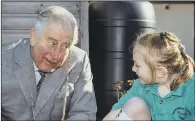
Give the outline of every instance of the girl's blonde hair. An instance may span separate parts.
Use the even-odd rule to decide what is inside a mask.
[[[151,33],[146,33],[139,36],[138,37],[133,46],[135,48],[134,49],[139,46],[145,48],[149,51],[145,52],[148,54],[143,55],[144,60],[151,70],[152,74],[152,81],[154,81],[155,76],[156,78],[155,68],[155,64],[153,63],[157,62],[156,63],[166,67],[169,73],[169,75],[177,73],[180,73],[180,77],[174,80],[171,84],[170,88],[173,90],[186,81],[191,77],[194,72],[194,61],[190,56],[185,53],[185,49],[183,45],[180,42],[180,41],[173,33],[169,32],[163,32],[157,33],[159,32],[155,32]]]

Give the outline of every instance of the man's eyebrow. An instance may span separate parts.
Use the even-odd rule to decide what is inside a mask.
[[[57,42],[60,41],[52,37],[48,37],[48,38]],[[69,43],[70,42],[65,42],[63,43],[68,45]]]
[[[52,37],[49,37],[47,38],[55,41],[59,41],[58,40]]]

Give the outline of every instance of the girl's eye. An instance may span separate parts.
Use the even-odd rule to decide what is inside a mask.
[[[139,65],[135,64],[136,67],[141,67]]]

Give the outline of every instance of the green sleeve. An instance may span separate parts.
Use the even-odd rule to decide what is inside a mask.
[[[133,97],[137,96],[140,88],[141,86],[139,79],[135,79],[137,80],[134,80],[133,86],[128,90],[126,94],[122,96],[118,102],[113,105],[112,110],[116,110],[120,108],[123,108],[123,106],[127,100],[128,100]]]

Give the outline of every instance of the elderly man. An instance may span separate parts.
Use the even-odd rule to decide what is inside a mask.
[[[88,56],[85,51],[82,50],[75,46],[77,39],[78,30],[76,21],[72,14],[63,8],[58,6],[51,6],[41,11],[37,18],[35,27],[30,30],[30,39],[23,39],[13,44],[3,48],[2,53],[2,84],[1,103],[2,109],[1,114],[2,120],[95,120],[97,108],[96,105],[96,101],[93,88],[92,79],[92,75]]]

